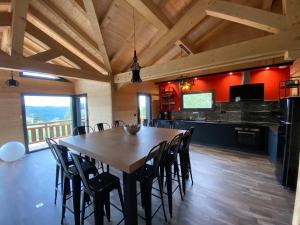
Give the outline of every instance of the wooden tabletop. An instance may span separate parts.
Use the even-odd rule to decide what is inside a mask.
[[[125,132],[122,127],[102,131],[104,132],[96,132],[84,135],[81,135],[64,138],[59,140],[59,143],[83,154],[110,165],[126,173],[132,173],[142,166],[151,148],[162,141],[170,141],[177,134],[185,132],[184,130],[169,129],[163,128],[142,127],[140,131],[135,135],[130,135]]]

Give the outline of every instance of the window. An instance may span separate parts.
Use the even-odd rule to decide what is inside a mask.
[[[183,94],[182,99],[183,110],[184,109],[211,109],[213,105],[213,93],[211,92],[203,92],[199,93],[193,93]]]
[[[23,72],[22,71],[21,76],[25,77],[36,78],[42,79],[55,80],[61,80],[61,78],[53,75],[40,73],[35,72],[31,72],[25,71],[27,72]]]

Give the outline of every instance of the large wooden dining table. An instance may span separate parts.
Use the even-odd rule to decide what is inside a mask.
[[[123,186],[125,210],[125,225],[138,225],[137,209],[136,180],[135,172],[144,165],[147,156],[150,149],[157,144],[163,141],[169,141],[176,135],[185,131],[183,130],[170,129],[164,128],[142,127],[140,131],[135,135],[127,134],[123,129],[123,127],[121,127],[87,134],[63,138],[59,140],[59,143],[68,147],[78,152],[102,162],[122,171],[123,173]]]

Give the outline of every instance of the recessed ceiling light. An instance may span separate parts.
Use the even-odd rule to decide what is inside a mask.
[[[288,67],[285,65],[281,66],[278,66],[279,69],[284,69]]]

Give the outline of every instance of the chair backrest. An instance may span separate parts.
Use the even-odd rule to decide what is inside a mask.
[[[194,127],[190,127],[189,130],[191,134],[191,137],[193,135],[195,127],[194,129]]]
[[[85,174],[81,165],[82,165],[80,161],[79,156],[73,153],[71,153],[71,156],[74,163],[76,169],[79,175],[84,186],[87,190],[91,192],[91,188],[90,190],[88,183],[88,180],[85,175]]]
[[[148,119],[144,119],[143,122],[143,126],[148,126]]]
[[[187,153],[189,151],[189,147],[192,135],[192,133],[190,129],[186,131],[183,136],[182,141],[182,149],[183,153]]]
[[[56,163],[60,165],[60,162],[56,153],[54,149],[54,146],[52,146],[56,144],[57,145],[59,144],[54,140],[50,138],[46,138],[46,142],[48,145],[51,152],[53,156],[56,161]]]
[[[163,154],[167,145],[167,141],[163,141],[152,148],[149,152],[145,161],[142,171],[140,175],[143,180],[144,177],[144,179],[150,176],[154,176],[158,171],[159,165],[161,165],[161,162]],[[151,160],[152,162],[152,171],[148,172],[150,171],[147,172],[147,165]]]
[[[155,119],[149,121],[149,126],[152,127],[157,127],[157,120]]]
[[[56,156],[57,155],[59,162],[62,167],[62,168],[66,174],[70,173],[68,171],[68,165],[67,167],[68,159],[68,152],[69,152],[68,148],[62,145],[54,144],[53,143],[53,148],[55,152]]]
[[[125,122],[121,120],[115,120],[113,124],[114,127],[117,127],[125,125]]]
[[[75,127],[73,130],[73,136],[86,134],[87,133],[94,132],[94,129],[92,127],[86,126],[77,126],[79,127]]]
[[[168,143],[167,151],[167,155],[165,159],[166,160],[171,163],[175,162],[176,159],[182,142],[183,134],[181,133],[177,135]]]
[[[105,129],[104,130],[104,125],[106,125],[109,129],[110,127],[111,126],[107,123],[97,123],[95,126],[94,130],[96,130],[96,126],[99,132],[100,131],[104,131]]]

